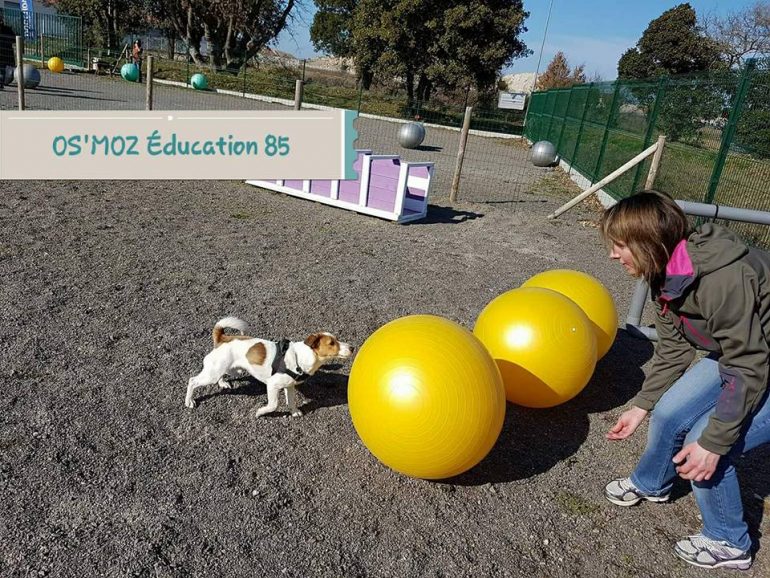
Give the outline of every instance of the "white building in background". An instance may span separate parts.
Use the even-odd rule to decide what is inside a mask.
[[[506,84],[508,92],[515,93],[524,93],[529,94],[533,92],[533,88],[535,81],[535,72],[525,72],[523,73],[510,74],[502,76],[502,81]]]

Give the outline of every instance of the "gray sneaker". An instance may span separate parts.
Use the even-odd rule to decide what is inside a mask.
[[[690,564],[704,568],[716,568],[720,567],[744,570],[749,569],[752,563],[752,557],[750,553],[730,546],[727,542],[713,540],[699,534],[687,538],[676,543],[674,550],[677,556]]]
[[[605,486],[605,497],[611,502],[616,505],[623,506],[632,506],[643,500],[654,502],[667,502],[670,496],[670,493],[658,496],[646,495],[640,492],[633,484],[629,478],[621,478],[612,481]]]

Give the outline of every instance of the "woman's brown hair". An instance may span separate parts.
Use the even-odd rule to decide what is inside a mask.
[[[669,195],[653,190],[645,190],[621,200],[603,213],[600,222],[600,230],[605,241],[609,243],[618,242],[625,244],[630,250],[633,257],[636,270],[653,288],[658,288],[665,279],[665,268],[676,245],[689,234],[690,228],[686,215]]]

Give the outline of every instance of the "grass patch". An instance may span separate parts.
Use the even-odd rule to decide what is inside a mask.
[[[563,511],[574,516],[580,516],[593,514],[599,510],[599,506],[576,494],[569,492],[562,492],[557,495],[557,502]]]
[[[605,125],[585,120],[581,129],[573,120],[536,114],[529,118],[527,132],[530,140],[539,140],[546,135],[551,136],[563,159],[588,178],[596,182],[641,152],[645,144],[642,135],[614,128],[606,132],[606,146],[599,166],[599,158],[605,138]],[[714,145],[717,136],[711,133],[702,146],[677,142],[667,143],[654,187],[665,191],[678,199],[700,202],[707,202],[719,152]],[[736,152],[729,152],[721,173],[713,202],[722,205],[770,211],[770,200],[766,193],[766,183],[770,181],[770,160],[756,158]],[[603,188],[617,198],[624,198],[644,187],[650,163],[649,159]],[[730,227],[740,234],[749,243],[762,248],[770,248],[770,232],[767,227],[730,223]]]
[[[358,110],[363,113],[410,120],[417,119],[424,122],[460,128],[463,123],[465,107],[457,104],[442,104],[438,101],[418,107],[408,108],[406,98],[397,91],[383,87],[362,92],[349,79],[340,78],[340,74],[332,71],[325,73],[313,70],[312,75],[306,75],[303,90],[303,102],[343,109]],[[257,68],[249,66],[238,69],[215,71],[208,66],[200,66],[183,61],[173,60],[156,55],[154,78],[187,83],[193,74],[202,73],[207,77],[208,88],[294,100],[296,81],[302,77],[301,69],[265,66]],[[509,111],[475,109],[470,128],[509,134],[522,134],[523,116],[522,111]]]
[[[565,200],[565,201],[573,198],[582,192],[579,186],[571,179],[567,173],[557,167],[556,169],[548,173],[535,183],[532,190],[533,192],[551,196]],[[588,207],[596,213],[597,219],[604,209],[603,205],[595,195],[592,195],[580,202],[584,207]],[[582,224],[587,225],[596,226],[596,223],[590,223],[586,221],[581,221]]]

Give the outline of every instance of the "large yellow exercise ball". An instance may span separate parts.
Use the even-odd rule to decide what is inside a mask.
[[[541,408],[552,407],[568,401],[582,391],[593,373],[596,362],[596,338],[590,321],[580,308],[570,299],[552,290],[540,288],[519,288],[505,292],[490,302],[481,312],[474,327],[474,333],[484,344],[497,363],[502,374],[507,400],[526,407]]]
[[[49,70],[55,73],[61,73],[64,69],[65,66],[63,60],[59,57],[54,56],[50,58],[47,62],[47,66]]]
[[[597,339],[597,359],[601,359],[610,349],[616,337],[618,324],[617,310],[612,296],[605,286],[596,278],[583,272],[564,269],[555,269],[536,274],[525,282],[521,287],[539,287],[554,290],[573,300],[583,311],[592,323]]]
[[[361,347],[351,369],[348,388],[349,408],[354,427],[366,447],[383,463],[397,472],[422,479],[443,479],[461,474],[478,464],[494,446],[502,428],[505,412],[505,395],[501,376],[495,362],[478,339],[469,331],[455,322],[432,315],[412,315],[389,322],[374,332]]]

